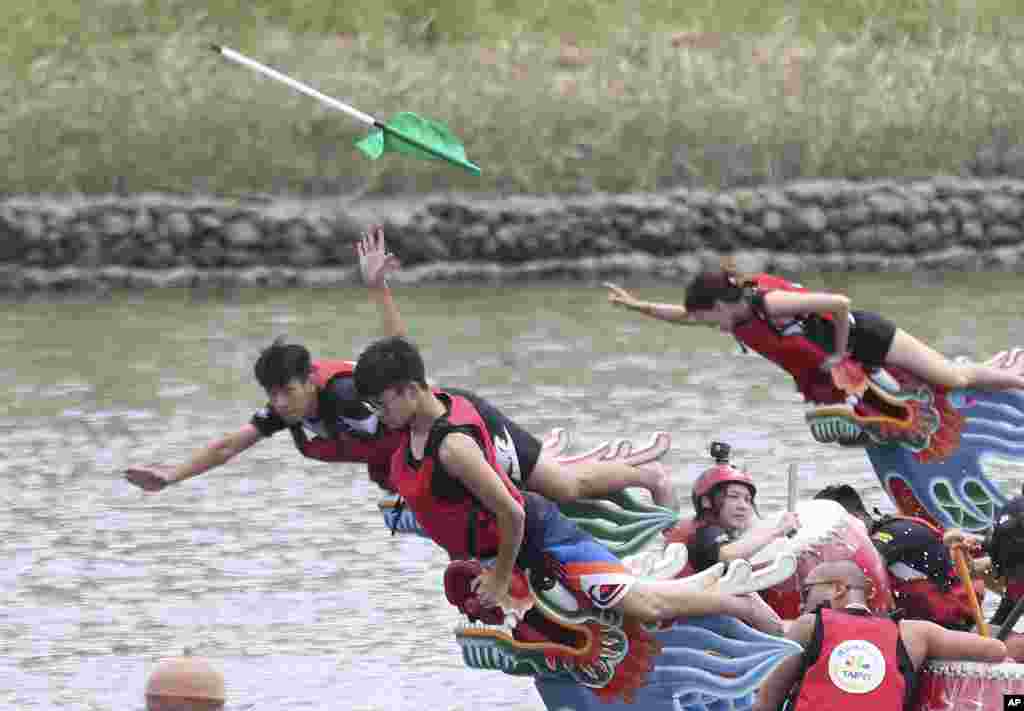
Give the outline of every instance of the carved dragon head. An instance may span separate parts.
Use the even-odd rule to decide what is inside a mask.
[[[951,446],[955,448],[956,422],[946,422],[946,430],[951,430],[952,437],[935,438],[944,423],[944,415],[952,415],[956,419],[954,410],[945,403],[944,392],[925,384],[902,371],[894,370],[895,377],[884,371],[878,371],[867,379],[864,391],[856,403],[837,403],[813,407],[806,413],[805,418],[815,439],[820,442],[859,446],[871,444],[899,444],[916,453],[927,452],[938,457]]]
[[[863,446],[882,485],[902,513],[921,516],[942,527],[957,527],[979,532],[991,525],[995,510],[1006,500],[1000,486],[991,478],[1002,466],[1018,467],[1024,459],[1019,434],[1024,428],[1024,390],[985,391],[972,389],[949,389],[928,384],[897,367],[870,378],[863,396],[856,404],[828,405],[811,409],[805,417],[817,441]],[[1005,350],[984,363],[988,366],[1024,375],[1024,349]]]
[[[707,695],[736,698],[749,694],[777,662],[800,649],[785,641],[760,633],[735,620],[716,617],[681,620],[669,624],[643,625],[614,610],[599,610],[581,601],[558,581],[549,586],[535,585],[518,573],[510,592],[517,605],[513,610],[482,607],[470,583],[484,570],[476,561],[454,561],[445,572],[446,596],[469,620],[457,628],[456,635],[467,667],[502,671],[509,674],[533,676],[550,684],[586,687],[604,701],[630,703],[649,696],[656,706],[674,695],[665,689],[703,689]],[[721,565],[686,579],[686,584],[699,590],[716,581],[720,589],[739,592],[761,589],[795,573],[797,562],[792,555],[783,555],[770,567],[756,573],[747,561],[737,561],[723,578]],[[635,573],[652,577],[675,578],[686,565],[686,545],[673,545],[660,554],[646,553],[628,561]],[[657,670],[659,683],[652,686],[649,672]],[[687,658],[686,669],[677,668],[680,658]]]
[[[516,609],[484,608],[470,584],[483,570],[478,561],[454,561],[447,568],[444,579],[447,599],[469,620],[455,631],[466,665],[472,668],[498,670],[514,675],[544,676],[568,679],[607,694],[628,694],[639,685],[651,664],[651,658],[659,651],[651,633],[640,625],[626,623],[620,613],[583,606],[569,590],[557,582],[546,589],[532,586],[518,571],[509,592],[517,604]]]

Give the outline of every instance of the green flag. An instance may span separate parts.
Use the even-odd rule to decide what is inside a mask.
[[[374,161],[386,152],[396,152],[421,158],[445,160],[464,168],[475,175],[480,175],[480,168],[466,158],[465,149],[461,142],[443,124],[429,120],[411,112],[402,112],[395,115],[387,124],[381,125],[356,143],[357,148]]]

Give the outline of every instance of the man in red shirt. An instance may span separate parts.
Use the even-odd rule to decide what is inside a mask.
[[[1006,659],[1006,646],[1001,641],[967,632],[949,630],[929,621],[908,619],[896,622],[889,618],[873,616],[866,603],[867,577],[853,560],[821,563],[808,574],[802,586],[803,614],[788,628],[786,636],[805,647],[803,655],[787,658],[771,673],[759,689],[754,711],[776,711],[788,697],[787,711],[812,711],[817,708],[835,711],[862,711],[867,708],[910,711],[918,671],[927,658],[934,657],[999,663]]]
[[[356,393],[352,376],[354,361],[336,360],[314,360],[303,346],[278,340],[262,352],[254,367],[256,377],[270,399],[267,406],[257,411],[247,425],[206,445],[180,464],[131,467],[126,472],[127,481],[151,493],[221,466],[259,442],[287,428],[301,454],[323,461],[367,463],[371,479],[390,491],[388,464],[397,440]],[[543,452],[540,440],[516,425],[492,405],[478,398],[489,418],[502,423],[506,431],[506,464],[520,485],[562,502],[583,498],[599,498],[628,487],[647,488],[656,504],[674,506],[674,494],[666,471],[656,463],[641,468],[614,461],[586,462],[565,466]],[[386,334],[403,336],[407,331],[387,285],[387,276],[399,268],[398,260],[386,250],[382,228],[374,225],[357,245],[362,276],[381,314]]]

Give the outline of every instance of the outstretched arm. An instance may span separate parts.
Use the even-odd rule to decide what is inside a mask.
[[[991,662],[1003,662],[1007,656],[1006,646],[1002,641],[970,632],[948,630],[931,621],[919,620],[905,620],[900,622],[901,634],[915,667],[919,667],[927,658],[952,659]]]
[[[362,278],[369,290],[371,298],[375,301],[387,336],[407,336],[407,330],[395,303],[386,280],[388,275],[397,270],[400,266],[398,259],[387,251],[384,240],[383,228],[379,225],[372,225],[364,235],[356,247],[359,258]]]
[[[155,465],[148,467],[133,467],[125,470],[125,478],[131,483],[146,491],[153,492],[160,491],[170,485],[198,475],[224,464],[238,454],[252,446],[263,437],[255,425],[247,424],[239,430],[221,437],[193,454],[186,462],[178,465]]]
[[[792,292],[776,290],[767,293],[764,298],[764,306],[769,317],[782,317],[813,313],[830,313],[834,315],[835,337],[835,353],[841,355],[845,354],[848,346],[850,324],[849,323],[850,299],[844,295],[824,292]]]
[[[681,325],[709,325],[699,320],[694,314],[687,312],[686,308],[682,305],[649,302],[638,299],[624,289],[612,283],[605,282],[604,286],[609,289],[608,299],[610,303],[664,321]]]
[[[775,526],[767,527],[759,527],[742,536],[737,540],[722,546],[719,550],[719,560],[723,562],[730,562],[740,559],[748,559],[773,541],[786,535],[800,527],[799,517],[793,512],[786,512]]]

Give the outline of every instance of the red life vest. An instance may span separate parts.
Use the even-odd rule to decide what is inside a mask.
[[[832,711],[863,711],[868,708],[891,710],[904,709],[906,700],[907,682],[900,667],[900,636],[898,623],[886,618],[855,614],[823,608],[820,612],[822,633],[820,652],[816,660],[806,669],[792,711],[812,711],[816,709],[828,709]]]
[[[342,432],[330,437],[315,436],[309,439],[302,425],[298,424],[290,428],[296,446],[304,456],[322,461],[333,462],[366,462],[374,481],[386,488],[393,488],[387,483],[391,457],[402,441],[401,432],[382,429],[377,436],[358,437]],[[328,431],[336,417],[334,399],[327,387],[333,378],[339,376],[351,376],[355,367],[355,361],[339,360],[313,360],[310,378],[318,390],[318,414]]]
[[[833,385],[830,375],[821,371],[820,366],[829,354],[819,345],[799,333],[787,335],[785,327],[780,328],[765,314],[756,310],[750,319],[734,328],[733,333],[740,343],[782,367],[794,378],[798,389],[808,401],[826,403],[842,402],[846,396]],[[807,292],[805,288],[797,286],[782,278],[766,274],[758,274],[753,281],[753,287],[762,294],[777,290],[796,292]],[[831,319],[829,314],[822,318]]]
[[[435,477],[439,464],[437,457],[440,444],[448,433],[468,427],[472,429],[488,463],[516,501],[523,505],[523,495],[498,464],[493,439],[477,409],[465,397],[434,391],[440,398],[450,402],[449,411],[433,423],[422,459],[417,466],[410,464],[410,434],[404,429],[401,446],[393,453],[391,463],[392,481],[426,533],[455,559],[485,557],[496,554],[501,540],[494,513],[482,507],[477,499],[455,479]]]

